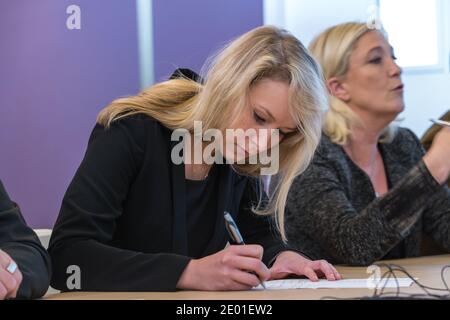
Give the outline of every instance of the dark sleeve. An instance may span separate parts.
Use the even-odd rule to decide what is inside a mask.
[[[32,229],[27,226],[18,207],[9,198],[0,180],[0,249],[7,253],[17,264],[23,276],[23,280],[20,286],[18,293],[17,298],[22,299],[28,299],[39,298],[45,294],[49,286],[51,270],[50,259],[47,252],[42,246],[37,236]]]
[[[421,213],[431,197],[442,189],[429,172],[422,160],[415,166],[384,196],[373,201],[359,213],[353,206],[351,200],[347,198],[344,185],[339,179],[337,169],[325,159],[317,160],[299,177],[295,180],[290,192],[287,206],[289,214],[287,218],[288,232],[288,239],[301,251],[305,238],[311,239],[331,256],[334,263],[357,265],[368,265],[380,259],[402,240],[406,237],[415,223],[422,218]]]
[[[263,202],[268,200],[259,183],[255,180],[251,179],[248,183],[241,201],[240,210],[236,223],[240,228],[244,239],[247,244],[260,244],[264,249],[263,261],[268,267],[272,264],[277,255],[283,251],[289,250],[298,252],[301,255],[300,251],[289,246],[282,241],[279,233],[276,228],[273,216],[259,216],[250,209],[258,204],[258,198],[262,196]]]
[[[121,249],[110,245],[116,226],[117,219],[122,215],[122,207],[134,178],[140,168],[146,143],[146,125],[148,121],[141,117],[130,117],[113,123],[107,130],[98,125],[94,129],[85,156],[64,197],[59,216],[51,237],[49,250],[54,268],[52,287],[65,291],[75,288],[68,288],[66,282],[69,276],[66,269],[73,264],[81,271],[81,281],[79,290],[86,291],[174,291],[179,278],[190,259],[186,257],[167,253],[149,254]]]
[[[450,252],[450,190],[448,186],[442,186],[441,190],[437,192],[430,202],[430,206],[426,210],[424,213],[424,230],[434,241],[448,252]]]
[[[428,206],[424,212],[424,231],[439,245],[447,251],[450,252],[450,188],[444,184],[428,201]],[[430,131],[429,144],[425,148],[429,149],[436,134],[440,129],[435,129]],[[411,131],[410,133],[419,149],[421,147],[421,143],[415,135]],[[448,111],[441,119],[449,119],[450,115]],[[423,148],[421,153],[424,154]]]

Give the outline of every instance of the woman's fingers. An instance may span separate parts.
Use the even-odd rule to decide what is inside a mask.
[[[331,264],[326,261],[323,263],[326,263],[329,267],[334,276],[334,280],[341,280],[342,278],[342,277],[335,267]]]
[[[8,267],[12,260],[9,255],[5,252],[1,250],[0,251],[0,268],[5,269]]]
[[[227,250],[222,259],[222,263],[229,268],[229,276],[235,283],[231,284],[234,290],[247,290],[260,284],[261,281],[264,281],[270,278],[270,271],[261,260],[263,253],[263,248],[258,245],[237,245],[228,247]]]
[[[2,290],[3,296],[2,300],[3,299],[8,298],[15,298],[17,290],[18,285],[17,281],[14,276],[7,271],[3,269],[0,269],[0,282],[2,285],[4,290]]]
[[[247,271],[247,273],[254,272],[258,278],[264,281],[270,278],[270,272],[269,270],[260,259],[246,257],[240,256],[236,256],[236,259],[233,264],[233,267],[243,271]]]
[[[258,245],[233,245],[228,247],[228,250],[233,253],[240,256],[252,257],[260,260],[262,259],[264,250],[262,246]]]
[[[7,290],[1,281],[0,282],[0,301],[5,299],[7,296],[8,292]]]
[[[316,273],[311,267],[307,266],[305,267],[304,267],[301,273],[310,279],[310,280],[315,282],[319,280],[319,279]]]
[[[335,267],[331,264],[330,265],[335,275],[336,280],[342,280],[342,276]]]
[[[3,288],[7,291],[5,296],[0,299],[11,298],[15,298],[23,278],[19,268],[8,254],[0,249],[0,283],[2,283]],[[15,264],[15,268],[8,270],[8,269]]]
[[[323,274],[326,278],[327,280],[331,281],[338,280],[341,278],[339,274],[335,268],[325,260],[319,260],[313,262],[313,269],[317,271],[318,273]]]
[[[321,260],[313,262],[313,269],[317,271],[321,271],[324,276],[325,276],[327,280],[331,280],[332,281],[336,280],[334,272],[332,269],[330,264],[324,260]]]
[[[324,260],[317,261],[312,261],[306,264],[302,264],[294,273],[298,275],[303,275],[307,277],[312,281],[318,281],[320,277],[325,277],[328,281],[333,281],[342,279],[338,271],[330,264]]]
[[[231,275],[232,280],[244,286],[243,290],[247,290],[257,286],[261,283],[258,277],[254,274],[247,272],[239,270],[235,270]]]

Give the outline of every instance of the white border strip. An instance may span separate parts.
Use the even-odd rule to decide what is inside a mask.
[[[140,83],[141,89],[143,89],[154,84],[154,72],[153,29],[153,23],[152,0],[136,0],[137,15],[138,33],[139,72],[140,76]]]
[[[285,28],[285,7],[284,0],[263,0],[263,21],[264,25],[273,25],[281,28]]]

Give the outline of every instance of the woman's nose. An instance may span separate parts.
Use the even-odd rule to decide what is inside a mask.
[[[391,65],[389,67],[389,74],[391,77],[400,76],[402,73],[402,68],[398,65],[394,59],[391,60]]]

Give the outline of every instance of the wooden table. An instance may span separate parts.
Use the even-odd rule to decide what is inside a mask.
[[[54,300],[278,300],[307,299],[320,299],[324,297],[351,298],[369,296],[373,294],[373,290],[367,289],[299,289],[295,290],[246,291],[236,292],[210,292],[190,291],[168,292],[76,292],[55,294],[46,296],[45,299]],[[441,280],[441,270],[443,266],[450,264],[450,255],[425,257],[397,260],[383,261],[383,263],[392,263],[405,267],[408,272],[424,285],[434,287],[443,288],[444,285]],[[338,266],[337,268],[344,278],[351,278],[366,279],[371,275],[366,272],[367,268],[363,267],[354,267]],[[411,293],[420,294],[424,292],[414,283],[411,287],[405,288],[400,288],[402,293]],[[445,277],[450,285],[450,270],[446,270]],[[397,289],[385,289],[389,292],[395,292]],[[435,294],[445,294],[445,292],[435,291]],[[397,277],[406,277],[402,274],[398,273]]]

